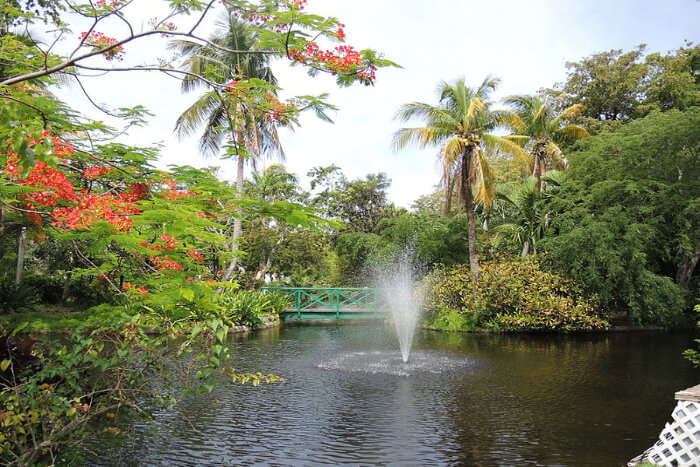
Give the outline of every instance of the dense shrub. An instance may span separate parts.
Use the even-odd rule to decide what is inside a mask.
[[[16,312],[29,310],[40,301],[36,289],[24,284],[17,285],[11,280],[5,278],[0,281],[0,314],[5,313]]]
[[[286,294],[260,291],[236,290],[225,292],[220,299],[220,304],[224,310],[224,317],[234,323],[246,325],[254,328],[259,327],[262,323],[262,316],[266,314],[278,314],[285,310],[292,301]]]
[[[427,293],[426,301],[428,326],[448,330],[473,330],[481,328],[505,331],[569,331],[605,329],[610,325],[599,313],[596,300],[584,297],[580,289],[572,282],[552,273],[542,271],[535,257],[482,263],[478,286],[473,283],[468,266],[462,265],[449,269],[438,269],[426,277]]]

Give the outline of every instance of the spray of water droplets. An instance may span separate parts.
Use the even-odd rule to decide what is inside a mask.
[[[423,294],[415,286],[418,270],[414,263],[414,253],[411,248],[407,248],[398,255],[397,260],[392,264],[376,271],[377,285],[381,292],[381,298],[384,306],[389,308],[398,338],[403,361],[408,362],[415,332],[423,302]]]

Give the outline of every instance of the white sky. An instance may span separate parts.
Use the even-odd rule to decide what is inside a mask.
[[[298,67],[290,69],[282,59],[274,65],[284,95],[331,93],[331,102],[341,108],[334,116],[335,124],[323,123],[310,114],[302,118],[302,127],[293,132],[283,129],[281,135],[289,170],[304,179],[307,171],[314,166],[336,164],[350,177],[357,178],[371,172],[385,171],[393,181],[389,196],[396,204],[407,207],[419,196],[432,192],[439,179],[434,150],[405,150],[395,154],[391,148],[392,135],[401,124],[391,119],[400,104],[413,101],[436,103],[435,88],[441,80],[452,81],[464,75],[473,86],[490,73],[503,79],[496,98],[518,93],[531,93],[565,79],[565,61],[574,61],[596,52],[619,48],[628,50],[641,43],[648,43],[648,50],[665,52],[683,45],[683,40],[700,40],[700,0],[309,0],[307,11],[338,18],[346,24],[347,42],[357,48],[373,48],[401,65],[403,69],[380,69],[375,87],[337,88],[330,76],[310,78]],[[126,142],[136,145],[164,144],[159,165],[222,166],[221,177],[231,180],[235,177],[232,162],[201,158],[197,146],[197,137],[179,142],[172,132],[176,117],[195,100],[196,94],[180,94],[178,81],[159,73],[114,73],[84,82],[94,99],[113,108],[142,104],[155,114],[147,127],[131,130]],[[155,57],[167,55],[162,40],[150,40],[126,45],[125,64],[152,63]],[[90,106],[76,86],[56,91],[57,95],[92,118],[110,123],[110,119]],[[148,18],[160,15],[159,1],[137,0],[126,12]],[[68,38],[59,45],[64,50],[76,45],[78,39]],[[119,37],[123,32],[115,23],[106,33]],[[88,28],[76,22],[73,28],[76,34]],[[97,57],[93,63],[103,66],[111,63]],[[177,23],[183,30],[188,22],[180,19]]]

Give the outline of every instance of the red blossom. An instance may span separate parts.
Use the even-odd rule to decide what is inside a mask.
[[[73,229],[87,228],[93,223],[99,221],[106,221],[113,225],[117,230],[124,231],[130,230],[133,220],[128,216],[141,213],[133,204],[113,195],[108,193],[99,195],[85,192],[81,192],[77,197],[76,205],[70,207],[55,209],[50,215],[56,220],[51,225]]]
[[[204,257],[200,253],[193,249],[187,251],[187,254],[193,259],[203,264],[205,261]]]
[[[167,257],[148,256],[150,261],[161,271],[167,270],[171,270],[182,271],[183,267],[177,262]]]
[[[53,151],[54,156],[64,159],[67,157],[72,157],[74,154],[74,149],[70,142],[66,142],[61,140],[57,135],[52,139]]]
[[[88,179],[95,179],[112,171],[112,168],[96,166],[92,166],[85,169],[83,173],[83,178]]]
[[[37,161],[27,178],[21,181],[20,184],[34,188],[39,188],[41,191],[30,193],[24,196],[24,197],[42,206],[55,206],[58,200],[72,200],[76,197],[72,184],[63,173],[47,166],[45,162],[41,161]]]
[[[109,37],[100,32],[92,31],[89,34],[85,32],[81,33],[81,39],[84,39],[85,43],[94,47],[108,49],[103,52],[104,57],[108,60],[116,59],[120,60],[123,58],[122,53],[124,49],[122,45],[115,45],[119,42],[117,39]]]
[[[329,50],[321,50],[317,44],[310,42],[303,48],[290,49],[289,53],[289,57],[293,60],[303,64],[310,64],[317,67],[323,68],[333,73],[356,74],[360,80],[368,84],[374,81],[376,68],[363,58],[360,52],[356,51],[353,47],[344,45],[336,47],[333,51]],[[345,35],[343,27],[345,25],[342,25],[336,33],[339,38],[344,39]]]
[[[130,290],[134,290],[140,293],[147,293],[148,291],[149,290],[143,287],[137,287],[133,284],[129,282],[124,282],[122,286],[122,289],[126,291]]]
[[[130,184],[128,189],[120,194],[119,197],[123,200],[129,202],[134,202],[145,197],[149,191],[148,185],[139,182]]]
[[[170,200],[176,200],[184,197],[191,196],[196,194],[195,192],[179,190],[175,190],[177,191],[167,191],[164,193],[165,199]]]

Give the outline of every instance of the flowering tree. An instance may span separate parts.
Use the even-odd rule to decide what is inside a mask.
[[[211,391],[208,377],[221,368],[226,352],[225,340],[231,324],[214,292],[219,287],[236,287],[220,281],[234,254],[228,247],[235,217],[269,216],[294,224],[314,225],[322,220],[300,205],[279,201],[258,201],[241,198],[233,187],[217,179],[211,171],[185,167],[157,170],[152,163],[158,156],[157,149],[130,146],[116,141],[123,132],[85,118],[49,94],[50,86],[66,79],[75,82],[82,91],[86,73],[159,72],[176,78],[201,80],[230,108],[246,107],[257,118],[274,126],[296,124],[302,110],[328,108],[323,96],[301,95],[284,102],[275,96],[275,85],[254,78],[217,82],[199,74],[154,59],[152,65],[126,66],[129,50],[150,35],[188,40],[230,54],[261,54],[307,68],[311,74],[332,73],[340,85],[373,84],[377,68],[393,65],[371,50],[358,51],[347,45],[323,49],[323,41],[345,41],[344,25],[337,20],[306,13],[304,0],[255,2],[228,0],[221,1],[259,34],[259,49],[240,51],[216,44],[198,35],[202,21],[218,7],[219,1],[162,0],[171,13],[149,22],[148,28],[136,31],[143,19],[131,13],[146,0],[93,0],[86,3],[50,2],[57,28],[53,38],[45,42],[33,38],[28,27],[23,35],[6,33],[0,42],[0,239],[17,235],[17,282],[21,282],[25,244],[39,246],[48,241],[65,259],[57,272],[69,281],[82,280],[103,303],[90,313],[109,312],[112,321],[101,323],[99,330],[80,330],[69,355],[49,345],[40,352],[43,371],[21,368],[15,351],[0,356],[0,420],[0,462],[18,465],[32,464],[44,456],[51,456],[92,418],[123,407],[138,407],[136,398],[145,396],[143,379],[121,377],[135,367],[143,378],[162,371],[163,353],[170,349],[184,350],[193,342],[207,343],[186,378]],[[97,105],[86,91],[87,98],[106,113],[123,119],[125,126],[142,125],[149,114],[142,106],[113,110]],[[67,12],[90,20],[89,28],[74,34],[60,19]],[[3,30],[39,19],[33,14],[12,8]],[[248,140],[233,138],[226,148],[227,155],[248,157],[251,150]],[[61,55],[54,50],[59,40],[69,37],[75,42],[71,52]],[[111,38],[104,33],[108,24],[122,25],[124,33]],[[86,368],[101,375],[98,388],[83,386],[97,380],[85,378]],[[271,381],[275,378],[229,373],[238,380]],[[162,329],[160,337],[145,336],[144,328]],[[166,342],[178,337],[179,347]]]

